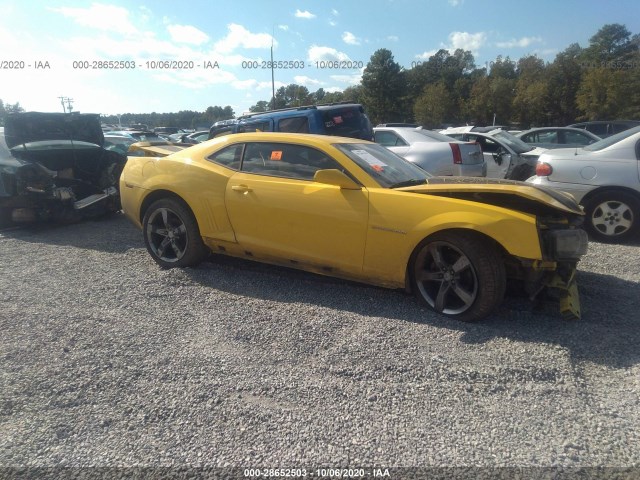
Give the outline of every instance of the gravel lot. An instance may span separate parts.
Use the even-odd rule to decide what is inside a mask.
[[[552,305],[533,311],[523,298],[508,298],[499,313],[479,324],[465,324],[442,318],[417,304],[408,294],[227,258],[217,259],[194,269],[160,271],[144,248],[141,233],[120,216],[70,226],[6,231],[0,234],[0,466],[230,466],[275,467],[326,466],[479,466],[640,467],[640,245],[612,246],[594,243],[580,265],[579,279],[583,309],[582,321],[563,322]]]

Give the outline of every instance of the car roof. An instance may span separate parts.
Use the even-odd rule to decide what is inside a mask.
[[[255,119],[270,118],[285,116],[294,116],[299,114],[301,116],[313,112],[344,108],[362,108],[361,104],[348,102],[350,103],[338,103],[322,105],[313,105],[287,108],[283,109],[252,113],[238,117],[238,121],[245,122],[250,121]]]

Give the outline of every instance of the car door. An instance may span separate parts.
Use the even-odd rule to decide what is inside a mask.
[[[305,267],[343,273],[359,273],[362,267],[368,220],[368,193],[366,189],[348,190],[335,186],[313,182],[313,176],[317,170],[330,168],[343,169],[341,165],[323,152],[306,146],[271,142],[249,142],[245,147],[241,170],[230,178],[225,194],[227,211],[238,242],[249,255]]]
[[[488,137],[470,133],[463,135],[463,140],[467,141],[476,142],[480,144],[485,160],[487,167],[486,178],[505,178],[510,169],[513,158],[512,154],[506,148],[496,141]]]

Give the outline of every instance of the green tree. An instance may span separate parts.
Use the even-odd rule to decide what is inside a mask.
[[[429,128],[434,128],[441,127],[446,123],[452,119],[452,112],[455,101],[443,81],[435,84],[427,85],[422,94],[419,96],[414,105],[414,117],[415,121]]]
[[[406,112],[402,112],[402,100],[406,90],[406,80],[401,66],[395,61],[391,51],[386,49],[379,49],[373,54],[362,75],[362,88],[363,102],[374,124],[384,122],[403,121],[407,116]]]
[[[547,112],[548,100],[547,95],[548,83],[545,74],[546,67],[544,61],[533,55],[521,58],[517,63],[517,73],[518,77],[515,87],[515,94],[513,100],[513,114],[515,119],[517,119],[521,127],[527,128],[533,125],[540,126],[548,124],[548,117]]]
[[[546,76],[548,84],[548,94],[546,111],[549,117],[548,123],[561,126],[573,123],[579,115],[576,103],[576,97],[582,79],[583,71],[581,60],[583,50],[578,44],[574,43],[561,52],[557,54],[554,60],[546,69]]]
[[[516,63],[508,57],[504,58],[501,55],[496,58],[496,60],[490,63],[489,76],[492,78],[501,78],[505,79],[514,80],[517,78]]]
[[[342,93],[342,99],[337,101],[348,101],[356,103],[364,103],[364,93],[363,88],[360,84],[355,86],[351,86],[346,88]]]
[[[583,59],[595,66],[605,66],[606,63],[628,60],[633,53],[639,49],[636,41],[631,38],[631,33],[624,25],[618,24],[606,24],[594,35],[590,39],[590,45],[584,50]]]
[[[590,120],[601,120],[617,118],[619,114],[624,108],[627,101],[630,95],[629,89],[630,83],[628,82],[624,71],[620,70],[615,70],[603,67],[589,69],[584,75],[576,98],[577,107],[583,114],[581,119]]]
[[[264,112],[268,110],[269,108],[269,102],[262,100],[260,101],[259,101],[254,105],[249,108],[249,111],[253,113],[260,112]]]

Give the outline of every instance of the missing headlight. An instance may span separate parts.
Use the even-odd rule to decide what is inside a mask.
[[[546,233],[546,240],[549,255],[554,260],[562,261],[563,260],[577,260],[587,253],[588,245],[588,240],[586,232],[581,229],[573,229],[569,230],[552,230]]]

